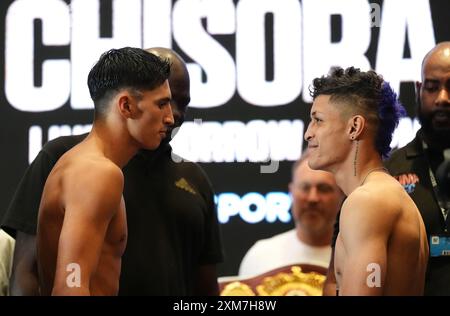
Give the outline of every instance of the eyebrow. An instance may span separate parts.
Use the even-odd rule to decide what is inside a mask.
[[[324,187],[329,187],[333,188],[333,185],[326,182],[318,181],[320,182],[313,182],[306,180],[300,180],[297,182],[292,182],[295,184],[293,185],[302,186],[308,185],[306,186]]]
[[[425,78],[425,81],[439,81],[439,79],[435,78]]]
[[[169,97],[164,97],[156,100],[158,101],[156,102],[169,102],[173,99]]]

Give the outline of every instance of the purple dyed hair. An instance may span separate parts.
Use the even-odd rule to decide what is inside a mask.
[[[400,102],[397,95],[391,87],[389,83],[385,81],[382,85],[380,93],[380,101],[378,107],[378,115],[379,123],[375,141],[376,148],[381,155],[383,159],[388,158],[391,150],[390,144],[392,140],[392,135],[399,122],[399,118],[406,116],[406,110]]]
[[[355,107],[352,111],[363,113],[368,121],[372,122],[376,128],[375,141],[375,147],[383,159],[389,157],[392,135],[399,122],[400,117],[406,115],[406,111],[398,99],[396,94],[388,83],[384,81],[382,77],[373,71],[361,72],[358,68],[350,67],[344,70],[340,67],[332,68],[329,75],[314,79],[312,89],[309,90],[314,100],[318,95],[331,95],[331,100],[338,101],[344,101],[343,104],[351,105]]]

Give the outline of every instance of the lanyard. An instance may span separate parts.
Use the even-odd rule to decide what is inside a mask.
[[[443,216],[445,221],[447,220],[447,216],[449,211],[449,209],[448,205],[446,205],[445,201],[441,194],[440,194],[437,182],[434,174],[431,169],[429,157],[427,155],[428,145],[423,141],[422,140],[422,145],[425,154],[429,163],[429,167],[428,168],[431,182],[434,193],[437,200]]]

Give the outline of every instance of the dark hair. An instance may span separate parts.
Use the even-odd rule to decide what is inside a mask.
[[[113,95],[123,89],[128,89],[139,98],[139,92],[145,90],[153,90],[161,85],[169,78],[170,72],[170,64],[168,60],[164,60],[140,48],[125,47],[120,49],[112,49],[102,54],[100,58],[90,71],[87,80],[90,94],[95,106],[95,117],[98,118],[104,116],[108,109],[108,102]]]
[[[313,87],[310,92],[313,99],[320,95],[331,95],[330,100],[341,104],[352,105],[344,110],[347,113],[363,115],[369,123],[374,129],[376,149],[384,159],[389,157],[390,148],[390,144],[392,140],[392,135],[399,122],[399,118],[406,115],[406,111],[398,99],[396,94],[387,82],[384,81],[382,77],[373,71],[363,72],[356,68],[352,67],[345,69],[338,67],[331,69],[329,75],[320,77],[313,80]]]

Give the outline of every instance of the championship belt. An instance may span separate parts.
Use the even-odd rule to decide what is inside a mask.
[[[279,268],[248,279],[243,279],[226,283],[221,285],[221,296],[322,296],[323,287],[326,277],[326,268],[309,265],[295,265]]]

